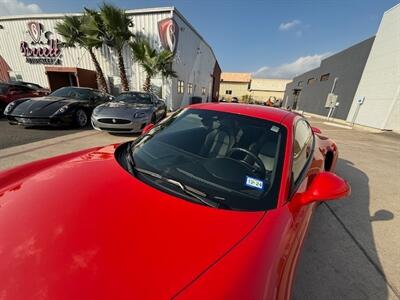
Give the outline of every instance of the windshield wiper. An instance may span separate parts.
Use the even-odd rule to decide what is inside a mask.
[[[215,208],[219,207],[219,203],[215,203],[208,201],[205,197],[208,195],[203,192],[191,187],[184,184],[176,180],[168,178],[154,172],[144,169],[136,167],[134,167],[134,170],[139,173],[147,175],[152,177],[166,182],[178,187],[186,194],[196,199],[202,203],[206,205]]]

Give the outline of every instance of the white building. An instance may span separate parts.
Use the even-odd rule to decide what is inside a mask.
[[[367,61],[350,110],[347,119],[347,121],[375,128],[391,130],[400,130],[400,3],[389,10],[385,12],[377,33]]]
[[[62,39],[54,30],[56,23],[61,21],[65,14],[42,14],[36,15],[0,17],[0,55],[10,68],[9,75],[11,79],[32,82],[54,89],[65,85],[91,86],[95,85],[95,70],[89,55],[86,50],[78,48],[61,48],[59,44]],[[194,95],[197,101],[207,102],[218,99],[220,69],[212,49],[175,7],[158,8],[128,10],[127,14],[132,18],[132,31],[135,35],[140,34],[147,36],[151,41],[154,47],[158,49],[167,48],[175,52],[175,60],[172,67],[178,77],[163,81],[161,78],[156,78],[151,82],[156,87],[160,88],[169,108],[174,110],[189,103]],[[120,82],[116,54],[106,46],[94,51],[111,88],[118,87]],[[133,60],[130,50],[127,46],[124,50],[124,61],[131,90],[141,90],[145,78],[143,70]]]

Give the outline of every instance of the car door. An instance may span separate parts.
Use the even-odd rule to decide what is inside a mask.
[[[302,118],[298,118],[294,125],[292,157],[291,176],[291,186],[288,204],[287,205],[291,214],[291,219],[287,235],[285,250],[285,254],[282,259],[285,266],[282,272],[282,277],[279,295],[286,295],[290,292],[295,268],[302,244],[305,237],[315,204],[311,204],[293,208],[291,203],[295,197],[299,197],[307,188],[313,176],[317,172],[317,168],[314,168],[314,153],[315,139],[312,131],[307,121]]]
[[[97,106],[106,102],[106,98],[102,92],[98,91],[95,90],[90,92],[90,100],[87,105],[88,107],[89,105],[89,109],[93,110]]]
[[[159,120],[162,116],[164,112],[165,108],[164,105],[165,107],[164,101],[160,100],[156,95],[152,94],[152,100],[154,104],[155,108],[155,109],[157,120]]]

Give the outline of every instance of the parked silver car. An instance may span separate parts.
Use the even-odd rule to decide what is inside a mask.
[[[153,122],[154,124],[166,116],[167,110],[165,102],[152,93],[136,92],[124,92],[113,100],[104,104],[98,106],[94,109],[91,120],[94,129],[117,133],[129,132],[130,133],[136,133],[141,132],[146,125]]]

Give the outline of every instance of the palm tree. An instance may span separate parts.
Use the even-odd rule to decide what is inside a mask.
[[[131,48],[134,56],[134,60],[139,63],[144,70],[146,74],[146,78],[143,87],[143,91],[149,91],[151,87],[151,79],[158,74],[161,74],[162,78],[176,77],[176,74],[171,68],[174,56],[174,53],[168,50],[163,50],[159,52],[152,48],[148,40],[144,38],[139,38],[134,42],[130,43]]]
[[[106,82],[103,72],[96,56],[93,50],[102,46],[102,42],[95,39],[90,38],[84,30],[84,23],[87,19],[87,16],[64,16],[63,21],[57,23],[55,28],[58,34],[59,34],[64,38],[64,42],[62,44],[63,47],[74,47],[78,46],[85,49],[89,52],[91,59],[95,67],[98,87],[101,91],[108,92],[108,88]]]
[[[100,14],[101,22],[98,23],[98,36],[102,37],[107,46],[116,50],[118,58],[118,62],[119,70],[121,81],[122,89],[125,91],[129,90],[128,82],[123,58],[122,51],[127,42],[134,36],[130,29],[132,23],[130,19],[125,12],[125,11],[114,6],[113,5],[104,3],[100,8]]]

